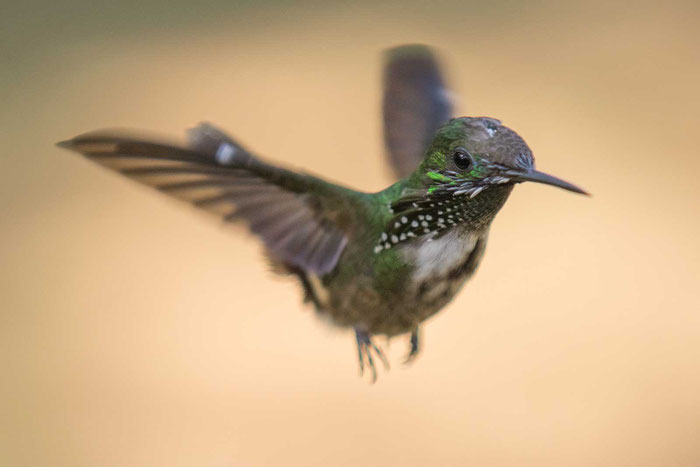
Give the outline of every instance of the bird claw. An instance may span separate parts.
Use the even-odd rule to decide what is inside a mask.
[[[371,372],[371,382],[374,383],[377,379],[377,373],[372,353],[374,352],[376,355],[382,362],[386,370],[389,371],[389,363],[383,352],[372,340],[370,334],[364,331],[355,328],[356,335],[360,373],[361,377],[364,373],[365,359]]]
[[[405,358],[403,363],[406,365],[410,364],[414,361],[418,354],[420,350],[419,341],[419,328],[415,328],[411,333],[410,340],[410,349],[408,354]]]

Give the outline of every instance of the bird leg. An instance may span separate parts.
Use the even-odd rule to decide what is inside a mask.
[[[417,327],[411,332],[410,339],[410,350],[404,361],[404,364],[408,364],[412,363],[417,356],[420,350],[419,327]]]

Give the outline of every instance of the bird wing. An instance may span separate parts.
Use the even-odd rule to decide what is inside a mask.
[[[440,126],[447,122],[453,116],[453,107],[445,81],[434,52],[425,45],[405,45],[390,49],[385,53],[383,109],[384,139],[391,165],[397,175],[402,179],[415,170],[423,159],[428,146]]]
[[[273,257],[312,273],[320,275],[333,270],[347,242],[347,235],[337,223],[343,216],[327,206],[329,198],[342,198],[339,192],[345,189],[309,175],[297,173],[265,163],[250,153],[230,137],[211,125],[204,123],[188,132],[189,142],[186,146],[159,142],[120,131],[101,131],[83,134],[58,145],[73,150],[100,164],[179,199],[220,216],[226,222],[244,220],[252,232],[260,237]]]

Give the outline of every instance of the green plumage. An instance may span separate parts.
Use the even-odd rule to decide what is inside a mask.
[[[370,337],[378,334],[390,337],[411,332],[410,360],[419,350],[418,329],[422,322],[448,304],[477,268],[483,256],[491,223],[517,182],[534,181],[581,192],[576,186],[534,170],[534,158],[525,141],[494,118],[458,118],[447,121],[451,110],[435,58],[426,47],[412,46],[389,53],[385,76],[384,122],[388,154],[402,179],[378,193],[363,193],[327,182],[318,177],[287,170],[254,155],[227,134],[206,123],[189,131],[189,142],[185,146],[158,142],[119,132],[95,132],[79,136],[59,145],[76,151],[105,166],[215,214],[229,222],[245,222],[262,241],[277,271],[298,276],[307,300],[313,303],[317,313],[334,325],[355,329],[361,366],[367,363],[376,378],[373,355],[385,359]]]

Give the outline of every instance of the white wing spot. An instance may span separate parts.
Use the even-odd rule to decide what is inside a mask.
[[[230,164],[233,160],[236,154],[236,148],[228,143],[222,143],[218,148],[215,156],[216,160],[219,164],[226,165]]]

